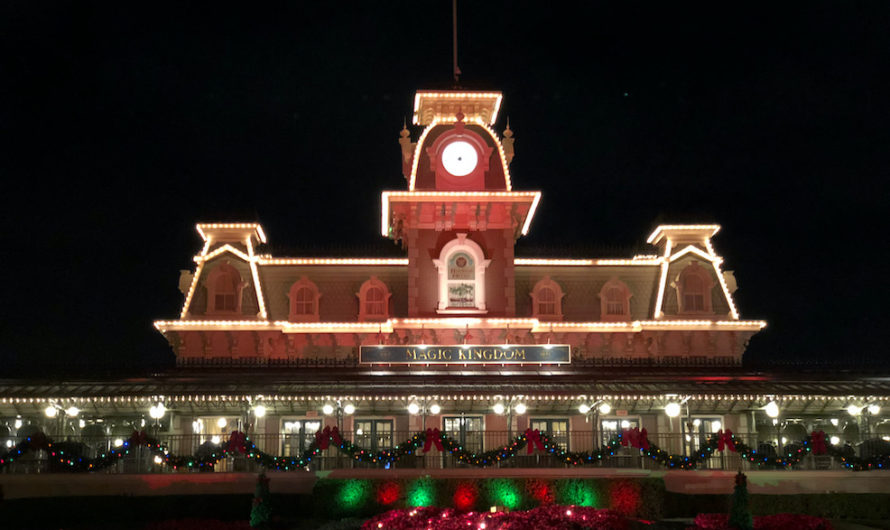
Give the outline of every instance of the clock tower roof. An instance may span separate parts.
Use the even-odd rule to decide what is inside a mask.
[[[468,123],[477,121],[491,126],[496,122],[503,97],[501,92],[493,91],[439,90],[418,90],[415,96],[414,105],[413,123],[417,125],[428,125],[435,121],[454,121],[455,117],[459,112],[464,114]]]

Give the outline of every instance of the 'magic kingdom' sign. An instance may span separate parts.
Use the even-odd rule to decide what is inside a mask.
[[[570,345],[547,345],[503,345],[499,346],[477,345],[440,346],[434,345],[400,345],[360,346],[359,363],[369,364],[373,363],[396,364],[555,364],[571,363]]]

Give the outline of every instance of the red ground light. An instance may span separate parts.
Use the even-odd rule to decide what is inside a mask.
[[[391,505],[397,502],[401,495],[401,486],[396,482],[388,481],[390,482],[384,482],[379,485],[376,492],[376,500],[378,504],[386,506]]]
[[[470,482],[460,482],[457,487],[454,494],[453,500],[455,508],[462,511],[468,511],[473,509],[478,499],[478,490],[475,484]]]
[[[542,505],[550,504],[554,502],[554,493],[550,483],[544,481],[532,479],[526,482],[526,489],[533,499],[534,499]]]
[[[637,512],[641,502],[641,494],[639,485],[628,481],[614,481],[609,492],[610,508],[623,515],[631,515]]]

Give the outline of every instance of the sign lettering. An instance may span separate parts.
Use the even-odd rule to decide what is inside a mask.
[[[464,345],[452,346],[430,345],[399,345],[360,346],[360,363],[367,364],[375,363],[396,364],[517,364],[560,364],[571,363],[570,345]]]

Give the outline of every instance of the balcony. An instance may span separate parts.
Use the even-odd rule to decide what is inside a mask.
[[[54,442],[52,448],[15,455],[14,461],[5,465],[0,472],[10,474],[54,473],[70,471],[66,459],[93,459],[115,450],[127,449],[129,445],[124,440],[101,437],[70,438]],[[222,457],[215,466],[182,466],[176,469],[166,463],[161,455],[144,446],[133,445],[128,453],[95,472],[114,474],[179,473],[210,471],[219,472],[257,472],[262,465],[245,455],[239,454]],[[389,465],[359,462],[332,446],[319,453],[305,469],[312,471],[363,469],[414,469],[418,470],[477,469],[473,466],[459,461],[448,452],[439,452],[433,445],[426,454],[420,448]],[[197,435],[161,435],[156,438],[169,454],[179,456],[202,455],[219,455],[228,440],[211,439]],[[273,456],[298,457],[314,442],[314,435],[259,435],[249,436],[258,450]],[[577,467],[649,471],[665,471],[666,467],[632,447],[619,447],[613,455],[593,463]],[[519,433],[504,431],[470,431],[447,434],[465,449],[475,453],[507,446]],[[530,454],[523,447],[514,457],[493,463],[492,467],[503,469],[562,469],[575,467],[553,455],[537,450]],[[553,432],[550,439],[562,448],[574,452],[592,451],[608,441],[615,433]],[[650,434],[649,442],[678,457],[696,454],[706,440],[705,436],[690,438],[675,434]],[[390,432],[373,436],[343,431],[342,437],[369,451],[389,450],[413,436],[413,432]],[[699,465],[696,469],[735,471],[740,469],[748,471],[762,469],[727,449],[722,452],[714,451],[713,456]],[[826,471],[844,469],[840,459],[827,455],[808,455],[787,469],[805,471],[813,470]],[[758,440],[757,434],[736,434],[736,439],[743,441],[763,456],[777,456],[777,448],[769,442]],[[880,440],[870,440],[855,446],[847,446],[850,453],[863,458],[879,453],[885,453],[887,443]],[[790,443],[784,447],[784,453],[796,451],[799,445]]]

